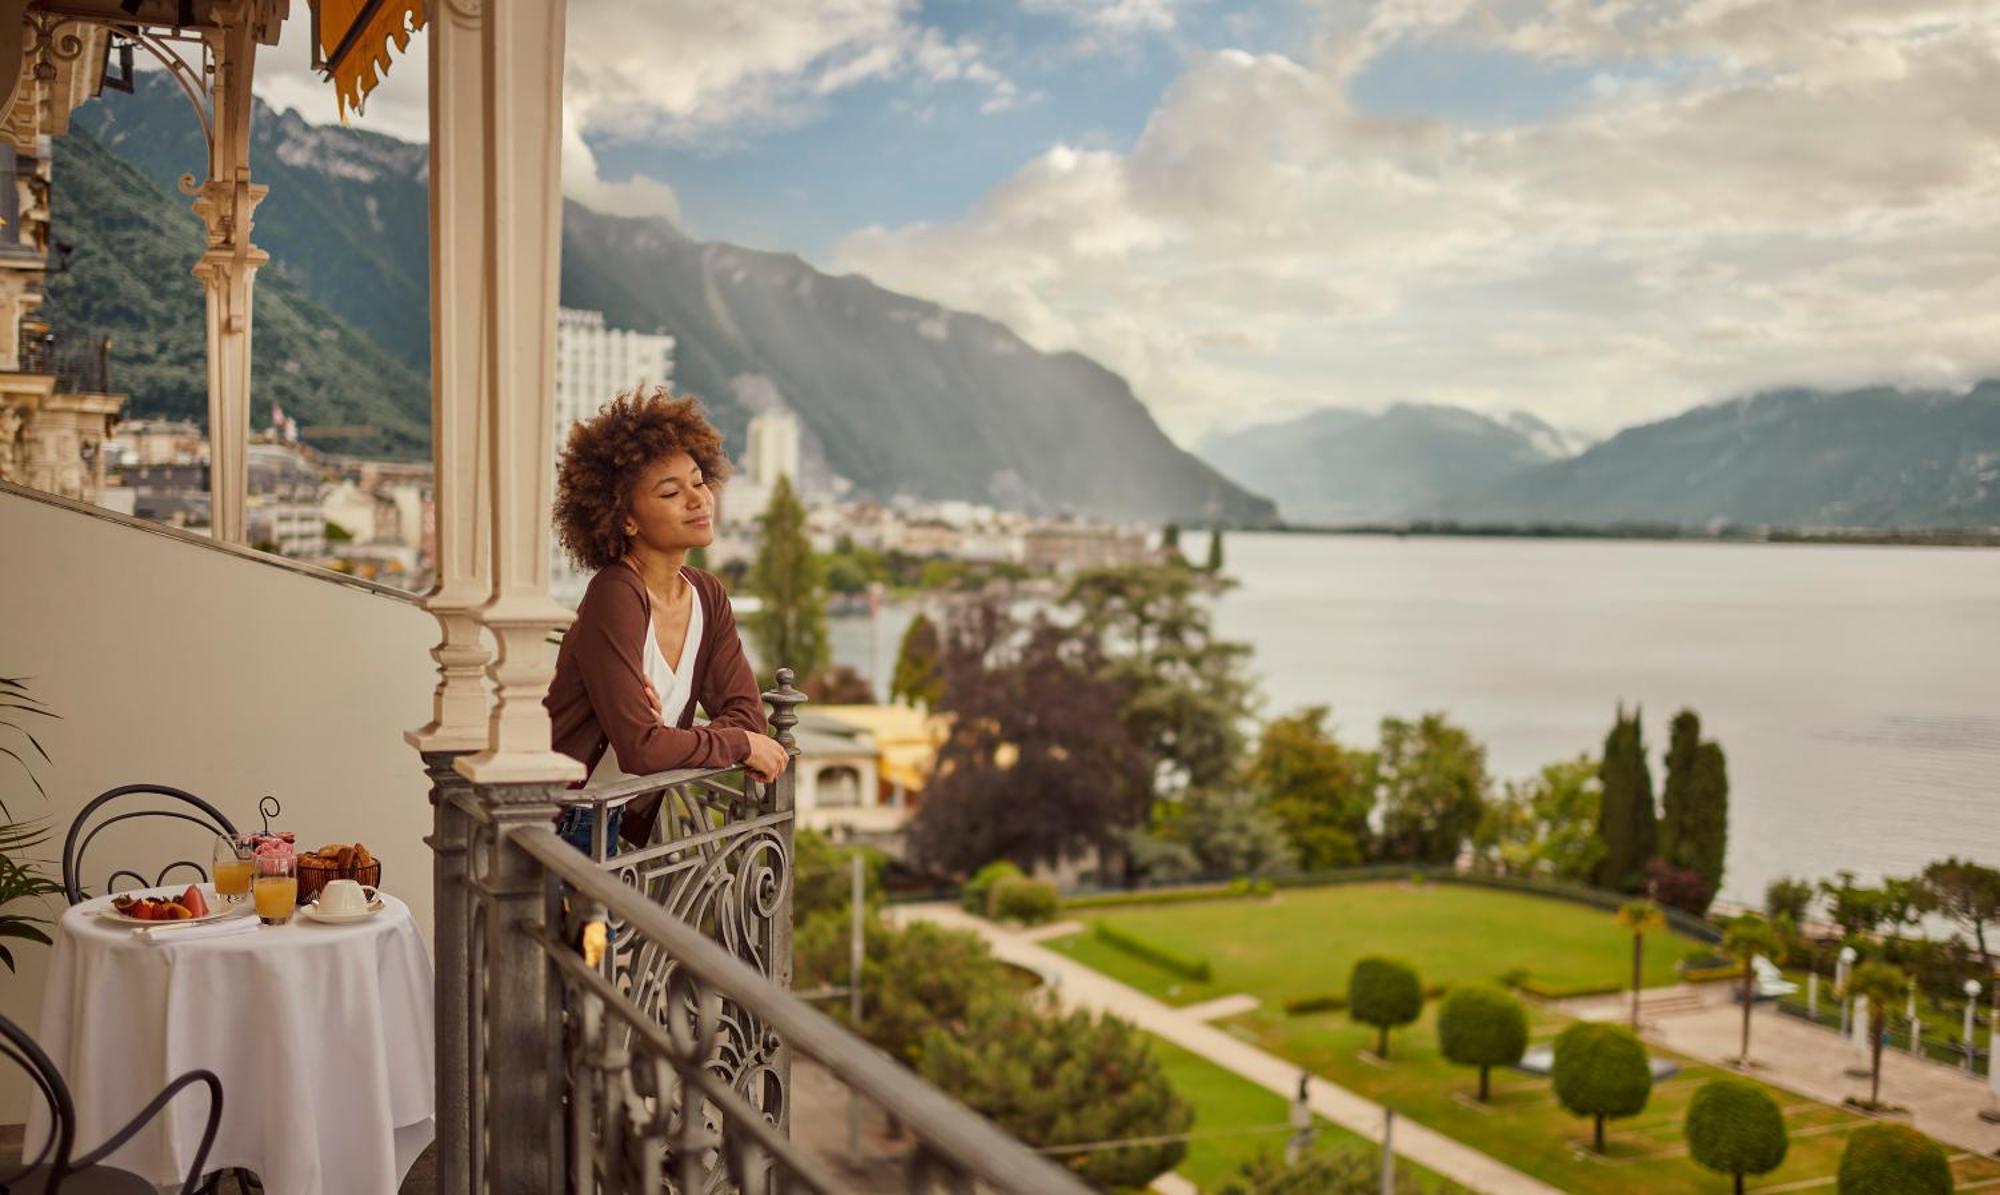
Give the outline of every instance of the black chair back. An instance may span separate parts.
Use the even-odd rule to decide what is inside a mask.
[[[6,1190],[45,1162],[53,1174],[62,1175],[68,1171],[74,1146],[75,1112],[68,1089],[53,1062],[33,1039],[11,1020],[0,1016],[0,1053],[27,1075],[40,1099],[47,1105],[50,1119],[50,1134],[33,1158],[26,1155],[25,1145],[20,1169],[0,1175],[0,1190]],[[48,1190],[56,1189],[53,1181]]]
[[[41,1047],[13,1021],[0,1015],[0,1051],[26,1073],[49,1108],[51,1127],[49,1138],[32,1158],[24,1156],[21,1170],[0,1177],[0,1193],[31,1176],[40,1195],[58,1195],[68,1178],[86,1177],[149,1122],[182,1090],[199,1085],[210,1094],[203,1134],[196,1148],[183,1191],[201,1191],[206,1162],[219,1128],[223,1096],[219,1078],[210,1070],[192,1070],[171,1081],[136,1117],[89,1154],[74,1157],[76,1117],[73,1100],[59,1070]]]
[[[199,796],[166,785],[136,784],[117,787],[96,797],[81,810],[70,826],[63,849],[63,883],[68,901],[72,906],[94,895],[85,886],[83,875],[84,855],[97,835],[116,824],[146,818],[178,821],[193,824],[210,834],[234,838],[237,832],[227,816]],[[175,873],[191,871],[202,880],[210,879],[206,856],[197,860],[178,860],[165,864],[151,877],[127,867],[113,868],[106,877],[103,892],[116,891],[119,879],[129,879],[135,887],[164,886]],[[212,838],[203,847],[204,852],[212,848]]]

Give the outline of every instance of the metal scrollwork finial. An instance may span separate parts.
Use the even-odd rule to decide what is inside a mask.
[[[271,820],[282,813],[282,807],[279,801],[273,795],[265,795],[258,804],[258,810],[263,822],[263,829],[267,834],[271,832]]]

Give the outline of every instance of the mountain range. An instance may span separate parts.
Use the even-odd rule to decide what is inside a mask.
[[[830,276],[795,256],[694,239],[666,220],[611,217],[569,202],[564,209],[562,302],[603,312],[609,325],[675,335],[677,388],[701,396],[733,444],[755,411],[783,403],[804,425],[810,473],[844,476],[861,494],[983,500],[1014,509],[1164,521],[1326,524],[1444,519],[1473,523],[1958,527],[2000,525],[2000,381],[1957,394],[1871,387],[1842,391],[1779,390],[1710,404],[1590,444],[1522,411],[1497,416],[1413,401],[1370,413],[1333,408],[1204,440],[1199,459],[1171,442],[1124,380],[1079,353],[1038,351],[1000,323],[886,290],[859,276]],[[258,211],[255,238],[273,260],[259,275],[254,346],[257,426],[274,400],[338,451],[416,457],[429,443],[426,148],[359,129],[317,125],[259,104],[253,127],[253,175],[272,189]],[[58,330],[92,329],[114,336],[114,375],[133,415],[205,416],[202,291],[188,271],[203,238],[175,180],[203,166],[206,150],[175,86],[158,72],[139,75],[135,92],[86,103],[53,150],[57,238],[76,247],[66,268],[49,275],[44,313]]]
[[[1289,521],[1308,524],[1401,523],[1442,520],[1481,526],[1603,526],[1621,524],[1810,528],[1976,528],[2000,525],[2000,380],[1988,380],[1963,393],[1868,387],[1838,392],[1787,388],[1707,404],[1587,446],[1525,412],[1494,418],[1457,408],[1405,403],[1374,413],[1334,408],[1209,438],[1201,451],[1228,475],[1276,498]]]
[[[725,436],[738,445],[753,411],[781,404],[799,415],[812,462],[852,482],[860,494],[982,501],[1029,512],[1262,524],[1275,520],[1275,506],[1172,443],[1122,378],[1076,352],[1041,352],[999,323],[888,291],[859,276],[829,276],[794,256],[692,239],[666,220],[607,217],[571,202],[564,209],[562,303],[603,312],[608,325],[676,336],[676,388],[702,397]],[[253,120],[252,176],[271,187],[257,214],[254,239],[273,259],[259,277],[254,374],[259,393],[278,397],[303,425],[373,423],[379,435],[330,447],[411,455],[422,451],[429,404],[423,381],[428,347],[426,149],[352,128],[315,125],[260,104]],[[204,409],[200,287],[185,273],[202,242],[174,181],[205,163],[205,149],[174,85],[159,73],[143,73],[132,96],[107,95],[80,108],[55,162],[60,235],[78,246],[75,273],[50,286],[51,322],[104,328],[115,335],[114,364],[135,414],[197,414]],[[134,275],[158,279],[149,294],[131,294]],[[306,352],[316,338],[340,360]]]
[[[1227,475],[1274,498],[1288,520],[1305,523],[1349,523],[1398,518],[1429,509],[1459,493],[1480,489],[1565,455],[1566,443],[1560,432],[1530,414],[1516,413],[1501,421],[1458,407],[1402,402],[1377,413],[1327,407],[1293,419],[1212,436],[1198,450]]]

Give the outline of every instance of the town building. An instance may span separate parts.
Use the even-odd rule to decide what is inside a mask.
[[[1062,572],[1142,564],[1153,560],[1154,556],[1143,533],[1121,528],[1075,523],[1032,526],[1023,535],[1023,562],[1029,569]]]

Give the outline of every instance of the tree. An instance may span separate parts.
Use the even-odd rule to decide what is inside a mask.
[[[1145,1035],[1120,1018],[1083,1011],[1054,1015],[1028,999],[1009,995],[979,1000],[962,1032],[933,1031],[925,1037],[918,1069],[926,1078],[1031,1147],[1043,1149],[1094,1142],[1178,1137],[1194,1122],[1193,1109],[1180,1098],[1152,1053]],[[1184,1158],[1187,1146],[1176,1138],[1056,1155],[1083,1180],[1099,1188],[1141,1188]]]
[[[1670,902],[1698,915],[1704,914],[1721,884],[1727,840],[1728,781],[1725,757],[1719,745],[1701,739],[1701,723],[1694,711],[1685,708],[1672,719],[1658,833],[1658,857],[1668,866],[1699,876],[1699,885],[1689,885],[1693,897]]]
[[[1181,546],[1181,529],[1177,522],[1168,522],[1162,529],[1160,550],[1162,557],[1169,561],[1184,561]]]
[[[1665,757],[1665,773],[1660,796],[1660,815],[1658,825],[1658,856],[1671,863],[1683,863],[1679,852],[1681,838],[1691,801],[1692,777],[1701,739],[1701,727],[1698,715],[1692,709],[1682,709],[1671,719],[1669,727],[1669,744]]]
[[[1617,923],[1631,933],[1633,941],[1632,971],[1631,1027],[1636,1033],[1640,1020],[1640,997],[1643,980],[1644,937],[1646,933],[1659,931],[1665,928],[1666,920],[1660,909],[1650,901],[1640,900],[1623,904],[1616,915]]]
[[[2000,923],[2000,870],[1952,857],[1928,864],[1921,878],[1938,912],[1951,920],[1973,940],[1984,968],[1991,971],[1995,956],[1988,950],[1987,929]]]
[[[1656,827],[1652,783],[1638,710],[1628,718],[1621,707],[1606,740],[1600,768],[1602,791],[1598,831],[1606,850],[1596,878],[1599,886],[1620,892],[1637,893],[1643,889],[1645,863],[1655,854]]]
[[[863,858],[864,904],[870,911],[880,906],[882,898],[882,874],[887,860],[882,852],[872,847],[834,845],[822,834],[810,829],[800,829],[795,833],[793,857],[794,917],[799,924],[819,915],[832,915],[846,925],[851,901],[851,858],[858,853]]]
[[[747,618],[748,628],[760,660],[769,670],[785,666],[801,677],[810,677],[825,668],[830,659],[830,643],[824,605],[822,564],[813,551],[805,528],[806,514],[787,476],[780,476],[762,518],[762,540],[748,576],[751,589],[762,599],[762,607]]]
[[[863,1006],[861,1025],[851,1025],[847,1000],[827,1006],[828,1014],[856,1029],[868,1041],[908,1066],[917,1064],[925,1036],[931,1032],[963,1033],[975,1001],[993,992],[1012,992],[1014,982],[978,935],[918,921],[900,929],[890,927],[877,915],[864,921]],[[796,940],[797,970],[793,983],[801,989],[848,982],[850,929],[845,919],[821,916],[802,924]]]
[[[1377,1027],[1379,1031],[1378,1056],[1387,1060],[1390,1029],[1415,1022],[1422,1013],[1423,995],[1418,973],[1410,964],[1401,960],[1380,956],[1368,956],[1357,961],[1351,972],[1347,997],[1349,1015],[1356,1022]]]
[[[1061,612],[1095,663],[1096,675],[1124,690],[1120,716],[1132,741],[1149,753],[1155,764],[1154,786],[1165,793],[1188,787],[1219,787],[1235,779],[1247,744],[1244,722],[1252,707],[1255,688],[1248,671],[1249,646],[1215,638],[1208,598],[1226,586],[1220,579],[1175,566],[1142,565],[1086,571],[1076,576],[1066,593]]]
[[[1220,574],[1224,566],[1223,530],[1218,526],[1212,528],[1205,567],[1205,571],[1211,574]]]
[[[1394,717],[1382,720],[1375,770],[1376,789],[1381,810],[1383,854],[1397,859],[1433,863],[1452,863],[1481,823],[1489,788],[1484,749],[1465,730],[1449,723],[1441,713],[1428,713],[1414,724]]]
[[[1783,1116],[1779,1106],[1762,1087],[1744,1080],[1724,1077],[1705,1083],[1692,1097],[1683,1126],[1692,1158],[1703,1167],[1732,1177],[1736,1195],[1743,1195],[1745,1175],[1769,1173],[1783,1163],[1789,1147]]]
[[[1299,866],[1311,871],[1360,863],[1373,800],[1363,781],[1364,763],[1342,746],[1327,725],[1328,706],[1316,706],[1267,722],[1247,770],[1246,781],[1281,826],[1295,850]]]
[[[1870,961],[1859,965],[1849,976],[1848,990],[1855,998],[1865,998],[1868,1003],[1868,1026],[1871,1067],[1871,1091],[1869,1102],[1871,1108],[1879,1104],[1879,1088],[1882,1052],[1890,1010],[1908,995],[1911,981],[1907,973],[1892,964],[1878,961]]]
[[[1837,1175],[1837,1195],[1951,1195],[1955,1187],[1950,1165],[1943,1150],[1921,1132],[1901,1124],[1872,1124],[1861,1127],[1849,1135],[1840,1160]]]
[[[1527,1048],[1528,1022],[1525,1009],[1518,998],[1494,986],[1471,984],[1454,987],[1443,1000],[1437,1021],[1441,1054],[1451,1062],[1480,1068],[1479,1101],[1486,1102],[1489,1097],[1489,1068],[1517,1064]]]
[[[1836,872],[1835,881],[1821,881],[1818,890],[1827,903],[1829,916],[1848,939],[1865,939],[1880,929],[1892,933],[1916,924],[1932,907],[1931,894],[1920,881],[1888,877],[1879,888],[1856,884],[1856,874],[1848,869]]]
[[[1235,877],[1289,871],[1297,864],[1295,854],[1281,824],[1249,793],[1238,790],[1191,789],[1176,800],[1157,802],[1153,807],[1154,825],[1150,835],[1165,842],[1185,846],[1198,875]]]
[[[942,683],[940,669],[942,646],[937,626],[926,614],[919,612],[909,625],[902,637],[890,687],[890,699],[928,709],[940,703]]]
[[[1816,896],[1816,889],[1810,882],[1789,877],[1780,877],[1767,885],[1765,895],[1765,914],[1774,919],[1782,916],[1790,919],[1794,924],[1804,923]]]
[[[1782,954],[1781,939],[1769,922],[1753,914],[1743,914],[1732,920],[1725,929],[1720,952],[1737,962],[1741,968],[1740,985],[1742,1016],[1739,1064],[1750,1066],[1749,1044],[1755,989],[1754,959],[1760,956],[1776,961]]]
[[[1729,786],[1726,761],[1722,748],[1715,742],[1703,741],[1697,750],[1690,780],[1689,802],[1683,821],[1675,864],[1693,871],[1704,880],[1705,891],[1700,908],[1688,910],[1702,916],[1720,888],[1724,874],[1728,835],[1728,800]]]
[[[958,875],[998,858],[1008,858],[1027,870],[1096,852],[1102,857],[1114,853],[1126,831],[1143,823],[1150,796],[1150,760],[1125,729],[1120,714],[1127,691],[1104,676],[1101,663],[1063,629],[1045,620],[1020,625],[996,602],[978,602],[959,609],[952,618],[942,661],[942,709],[951,715],[951,730],[939,749],[924,803],[909,829],[909,848],[916,863]]]
[[[1577,883],[1589,883],[1603,858],[1604,844],[1597,831],[1601,800],[1597,761],[1585,755],[1576,759],[1546,764],[1532,781],[1507,783],[1504,798],[1490,803],[1473,839],[1481,857],[1505,874],[1536,876]]]
[[[1552,1080],[1559,1102],[1573,1114],[1595,1118],[1594,1144],[1599,1154],[1605,1151],[1605,1120],[1633,1116],[1644,1110],[1650,1094],[1652,1074],[1644,1049],[1629,1029],[1611,1024],[1580,1022],[1564,1030],[1554,1041]]]

